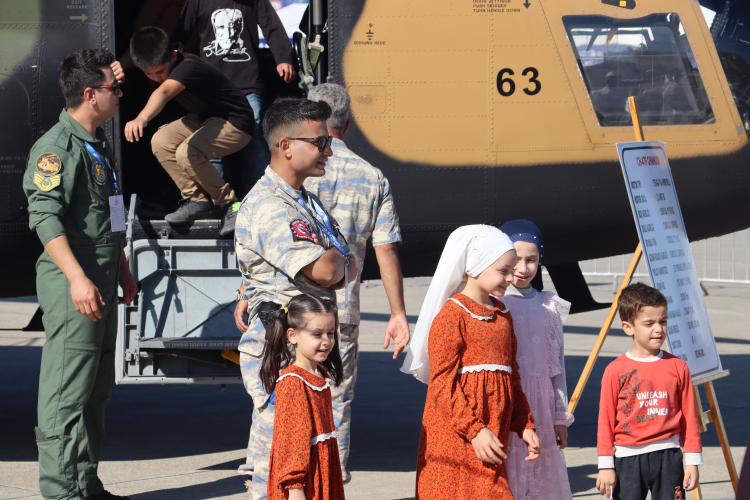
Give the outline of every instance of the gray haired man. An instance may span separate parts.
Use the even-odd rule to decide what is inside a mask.
[[[391,316],[385,331],[384,349],[394,340],[395,345],[394,360],[409,342],[410,332],[405,310],[403,291],[403,279],[396,246],[401,240],[400,230],[389,183],[380,171],[346,147],[343,138],[349,127],[350,99],[345,88],[334,84],[321,84],[311,90],[307,98],[314,101],[324,101],[332,107],[332,114],[327,123],[329,134],[333,137],[332,146],[333,156],[327,160],[325,176],[305,179],[305,189],[317,196],[339,224],[342,233],[355,257],[360,277],[365,257],[366,241],[371,237],[391,311]],[[346,467],[349,454],[351,406],[357,374],[358,344],[360,316],[360,278],[347,285],[349,301],[345,300],[346,292],[343,288],[337,292],[340,326],[340,346],[344,369],[344,380],[340,386],[332,389],[334,418],[338,433],[339,455],[345,484],[352,478]]]

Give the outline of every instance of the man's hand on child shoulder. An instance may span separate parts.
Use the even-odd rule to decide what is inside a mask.
[[[691,491],[695,489],[698,485],[699,481],[699,475],[698,466],[694,465],[689,465],[685,467],[685,473],[683,481],[683,486],[686,491]]]
[[[533,429],[527,429],[523,431],[522,437],[523,441],[528,445],[529,455],[524,459],[527,461],[532,461],[538,459],[540,455],[540,441],[536,433]]]
[[[616,474],[614,469],[600,469],[598,475],[596,483],[596,487],[599,491],[601,495],[607,498],[612,498],[613,490],[616,484],[617,480]]]
[[[496,464],[501,464],[504,459],[506,459],[506,455],[503,450],[503,446],[498,437],[487,428],[483,428],[470,442],[474,448],[477,458],[484,462]]]

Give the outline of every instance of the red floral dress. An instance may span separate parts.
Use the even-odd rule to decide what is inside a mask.
[[[499,465],[482,462],[476,456],[471,440],[485,427],[497,435],[507,451],[510,431],[522,434],[525,429],[534,429],[533,419],[522,388],[516,360],[516,341],[511,317],[502,303],[494,299],[495,309],[488,309],[461,294],[455,294],[435,318],[430,329],[428,345],[430,368],[429,386],[425,406],[418,458],[416,500],[453,500],[512,499],[504,463]]]
[[[268,500],[289,499],[288,489],[303,488],[306,500],[344,500],[344,490],[332,411],[331,393],[326,372],[320,367],[325,378],[320,378],[299,367],[292,365],[283,370],[275,388],[275,407],[274,430],[270,460]]]

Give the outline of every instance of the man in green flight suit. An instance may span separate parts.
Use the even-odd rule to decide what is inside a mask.
[[[117,330],[117,304],[131,302],[137,289],[123,252],[119,231],[126,229],[119,171],[111,146],[99,124],[116,116],[120,91],[116,76],[121,79],[121,69],[110,52],[101,49],[78,51],[64,58],[59,67],[59,81],[67,106],[61,113],[59,122],[37,141],[30,152],[23,187],[28,199],[30,227],[37,233],[45,248],[37,263],[37,289],[46,335],[41,364],[38,403],[38,425],[35,430],[39,454],[40,490],[45,499],[65,500],[72,499],[125,499],[105,491],[97,472],[104,431],[104,409],[110,397],[114,381],[115,345]],[[118,298],[118,283],[122,287],[123,297]]]

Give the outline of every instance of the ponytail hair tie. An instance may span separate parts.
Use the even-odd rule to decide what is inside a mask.
[[[281,309],[282,310],[284,314],[288,314],[288,306],[284,305]]]

